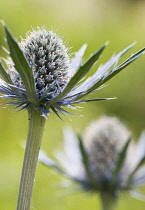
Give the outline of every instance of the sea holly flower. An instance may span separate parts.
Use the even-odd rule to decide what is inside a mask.
[[[139,51],[130,57],[120,65],[116,66],[116,64],[122,55],[123,55],[134,45],[131,45],[113,57],[103,65],[101,65],[97,71],[90,77],[84,81],[82,80],[90,70],[93,65],[99,58],[106,46],[106,44],[104,45],[87,60],[86,62],[82,63],[82,58],[86,48],[86,44],[75,54],[74,58],[71,59],[68,52],[68,48],[65,47],[61,39],[53,32],[39,27],[28,33],[26,39],[22,39],[20,43],[17,42],[7,27],[5,26],[7,41],[9,48],[9,57],[6,61],[7,67],[7,71],[0,61],[0,73],[3,78],[0,82],[0,97],[12,100],[6,104],[9,105],[13,105],[20,110],[25,109],[32,105],[37,109],[41,110],[43,116],[46,117],[51,110],[59,117],[59,113],[65,114],[69,112],[64,109],[65,107],[74,108],[75,105],[79,103],[102,100],[106,100],[108,98],[92,99],[87,99],[88,95],[99,89],[103,84],[114,76],[128,65],[139,57],[144,52],[144,48]],[[84,99],[80,98],[84,97]]]
[[[93,122],[85,131],[82,138],[80,135],[76,135],[71,128],[64,129],[64,145],[63,150],[56,153],[56,160],[52,160],[42,151],[40,152],[39,157],[39,161],[48,166],[55,169],[66,177],[78,184],[83,191],[95,193],[99,193],[102,199],[103,209],[114,209],[115,204],[118,198],[119,192],[129,192],[131,196],[142,198],[143,196],[136,191],[135,188],[140,186],[145,185],[145,166],[142,165],[145,163],[145,135],[144,131],[136,144],[132,140],[131,134],[121,122],[117,118],[111,117],[103,117],[98,120]]]
[[[9,51],[7,49],[8,57],[6,60],[6,69],[0,60],[0,73],[2,77],[0,80],[0,97],[9,100],[5,105],[13,106],[19,110],[27,109],[29,123],[27,141],[24,158],[19,194],[18,199],[17,210],[30,210],[30,205],[35,174],[39,151],[41,144],[46,118],[51,111],[60,117],[59,113],[63,114],[70,113],[64,108],[74,108],[76,104],[93,101],[106,100],[106,98],[96,99],[91,99],[85,98],[92,93],[102,87],[102,85],[135,60],[142,54],[145,49],[145,47],[130,57],[121,64],[117,66],[116,65],[120,57],[128,51],[133,45],[131,45],[113,57],[98,69],[95,74],[83,82],[82,79],[84,78],[91,68],[99,58],[106,46],[106,44],[102,46],[99,50],[92,55],[86,62],[82,63],[82,58],[86,48],[86,44],[75,54],[74,58],[71,59],[67,49],[58,35],[51,31],[48,31],[43,28],[37,28],[27,34],[26,39],[22,39],[20,43],[15,39],[5,24],[4,25]]]

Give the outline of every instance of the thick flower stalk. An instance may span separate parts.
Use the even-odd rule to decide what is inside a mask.
[[[132,138],[130,133],[122,123],[116,118],[104,117],[99,120],[92,123],[85,131],[82,137],[78,136],[69,128],[64,130],[64,150],[58,153],[57,154],[56,158],[59,164],[55,161],[51,160],[45,153],[41,151],[39,156],[39,160],[44,164],[56,170],[60,173],[79,184],[82,190],[88,192],[99,193],[101,198],[102,204],[102,210],[111,210],[116,209],[116,206],[120,191],[121,192],[129,192],[131,196],[141,196],[136,190],[135,192],[135,187],[141,186],[145,184],[145,166],[142,165],[145,164],[145,133],[143,132],[136,145],[131,139]]]
[[[76,53],[75,57],[71,59],[68,53],[68,49],[64,45],[61,39],[54,32],[45,30],[44,28],[37,28],[31,32],[28,33],[26,39],[22,39],[19,44],[7,27],[4,24],[9,51],[6,50],[9,56],[6,60],[7,70],[0,61],[0,73],[2,77],[0,80],[0,97],[9,100],[5,105],[14,106],[19,110],[28,109],[29,128],[26,148],[22,173],[21,183],[20,187],[17,210],[27,210],[30,208],[30,204],[38,155],[41,142],[46,117],[51,111],[60,117],[59,113],[64,114],[70,113],[64,109],[65,107],[70,108],[74,108],[76,104],[93,101],[104,100],[108,98],[94,99],[86,99],[85,97],[97,90],[107,81],[139,57],[145,49],[142,49],[130,57],[121,64],[117,66],[115,65],[123,54],[124,54],[134,45],[131,45],[113,57],[106,63],[98,68],[95,74],[83,82],[81,81],[86,75],[94,64],[99,58],[106,46],[106,45],[103,46],[96,52],[84,63],[82,63],[82,58],[86,48],[86,44]]]

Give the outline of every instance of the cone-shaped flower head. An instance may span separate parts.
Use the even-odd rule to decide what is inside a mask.
[[[4,80],[0,80],[0,87],[1,97],[12,100],[7,104],[16,106],[19,110],[28,108],[31,104],[34,108],[42,110],[42,115],[46,117],[51,109],[57,116],[59,112],[63,114],[69,113],[61,107],[75,108],[71,106],[73,105],[90,101],[105,100],[108,98],[94,99],[88,99],[80,100],[81,98],[86,96],[97,90],[107,81],[123,69],[141,55],[144,49],[141,50],[133,55],[119,66],[114,66],[122,55],[128,51],[133,45],[131,45],[118,54],[112,57],[108,62],[103,65],[101,65],[96,73],[85,81],[81,82],[82,78],[87,74],[93,65],[99,58],[103,51],[106,45],[103,46],[96,52],[84,63],[82,63],[82,58],[86,48],[85,44],[75,55],[71,60],[68,52],[68,48],[65,47],[62,40],[54,32],[45,30],[44,28],[37,28],[31,32],[28,33],[26,39],[22,39],[20,43],[17,42],[12,35],[7,27],[5,26],[7,41],[9,48],[9,57],[6,61],[7,66],[8,66],[6,71],[4,67],[0,61],[0,72]]]
[[[99,121],[95,121],[87,128],[86,129],[83,136],[84,147],[86,148],[87,153],[89,157],[89,168],[96,184],[102,188],[106,188],[108,184],[108,188],[112,187],[112,183],[111,183],[113,176],[113,172],[115,169],[117,162],[118,156],[121,152],[123,148],[131,137],[130,133],[122,123],[116,118],[102,117]],[[131,166],[133,161],[135,165],[136,163],[134,157],[135,156],[132,156],[133,145],[130,145],[127,152],[126,156],[127,156],[122,166],[123,168],[122,169],[118,175],[117,180],[116,178],[115,188],[122,188],[126,185],[126,181],[128,178],[128,171],[132,169]],[[124,168],[126,168],[127,160],[128,156],[130,163],[127,167],[127,171],[124,171]]]
[[[126,128],[117,118],[112,117],[104,117],[99,120],[92,123],[85,131],[82,138],[74,134],[70,128],[64,131],[64,148],[63,152],[58,153],[57,158],[59,164],[63,167],[59,167],[56,162],[52,162],[43,152],[40,153],[39,160],[47,166],[52,167],[56,169],[61,173],[73,180],[80,185],[83,190],[91,192],[107,193],[111,196],[116,196],[119,191],[128,191],[133,196],[138,195],[134,188],[145,184],[145,166],[142,165],[145,163],[145,151],[144,147],[145,141],[145,133],[143,133],[139,139],[136,145],[131,139],[131,134]]]
[[[122,149],[123,147],[131,136],[130,132],[129,132],[123,124],[116,118],[115,118],[104,117],[97,121],[94,121],[85,131],[83,136],[85,149],[86,148],[87,148],[87,152],[89,156],[89,161],[90,169],[93,175],[95,182],[99,184],[103,184],[109,182],[112,177],[112,172],[114,169],[118,155]]]
[[[28,61],[31,68],[32,68],[36,86],[36,91],[41,94],[44,93],[45,89],[49,89],[49,91],[47,95],[48,98],[52,99],[57,96],[60,90],[62,91],[68,82],[69,81],[70,65],[70,60],[67,52],[67,48],[64,45],[62,41],[56,34],[51,31],[47,31],[44,29],[39,28],[36,30],[34,30],[27,35],[27,38],[22,40],[20,44],[20,46]],[[15,84],[23,88],[24,88],[24,84],[23,86],[22,83],[20,76],[18,74],[14,80],[14,84]]]

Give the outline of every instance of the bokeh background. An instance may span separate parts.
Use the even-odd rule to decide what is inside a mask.
[[[25,37],[25,33],[33,27],[40,25],[45,25],[49,29],[53,28],[56,31],[68,42],[68,47],[72,47],[72,52],[76,52],[84,43],[88,43],[88,47],[84,57],[85,59],[107,41],[111,42],[98,63],[103,63],[112,56],[113,53],[117,53],[127,46],[136,41],[136,46],[127,53],[121,61],[145,46],[145,0],[48,0],[0,0],[0,18],[5,21],[17,39],[20,40],[20,36]],[[95,93],[95,97],[118,97],[118,100],[103,101],[86,104],[84,104],[81,112],[78,112],[84,117],[75,117],[71,116],[72,121],[66,118],[63,123],[52,113],[48,118],[42,145],[43,150],[51,154],[62,144],[62,128],[68,124],[72,126],[76,132],[82,132],[89,122],[103,115],[117,116],[124,121],[133,134],[136,141],[142,130],[145,129],[145,55],[144,55],[129,66],[121,73],[107,83],[107,87]],[[5,210],[14,210],[16,205],[22,163],[24,152],[21,146],[25,140],[27,132],[27,113],[0,107],[0,209]],[[38,210],[73,210],[88,209],[95,210],[100,208],[100,201],[98,195],[88,195],[82,192],[67,188],[62,188],[62,178],[42,165],[38,164],[31,209]],[[136,209],[145,210],[145,203],[131,198],[127,194],[122,194],[119,201],[118,210]],[[3,25],[0,25],[0,46],[5,45]],[[0,47],[0,55],[5,58],[5,54]],[[145,188],[141,187],[140,191],[145,193]],[[98,67],[97,63],[90,74]],[[0,103],[4,102],[1,98]]]

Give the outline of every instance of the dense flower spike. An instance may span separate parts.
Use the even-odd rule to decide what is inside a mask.
[[[127,141],[131,136],[130,132],[128,131],[124,125],[123,125],[115,118],[110,119],[110,118],[106,117],[102,118],[98,121],[94,121],[85,131],[83,137],[84,141],[84,145],[87,150],[89,157],[90,171],[91,169],[94,179],[98,184],[102,182],[102,186],[105,181],[107,183],[110,179],[112,175],[112,170],[114,169],[116,160],[118,156],[118,154],[121,150]]]
[[[6,61],[7,67],[7,71],[0,61],[0,72],[3,78],[0,82],[0,97],[13,100],[7,103],[7,104],[16,106],[19,110],[26,109],[31,105],[37,109],[41,109],[42,114],[45,118],[51,109],[55,114],[59,116],[58,112],[64,114],[68,113],[63,107],[74,108],[75,104],[93,101],[104,100],[108,98],[92,99],[85,99],[81,100],[81,98],[87,96],[98,89],[107,81],[140,56],[143,52],[144,48],[139,51],[118,66],[115,65],[123,54],[124,54],[134,45],[131,45],[118,54],[114,56],[107,62],[103,65],[101,65],[94,75],[83,82],[82,79],[89,71],[94,64],[99,58],[106,46],[106,45],[103,46],[89,58],[86,62],[82,64],[82,58],[86,48],[85,44],[76,54],[71,60],[68,54],[68,50],[64,45],[61,39],[54,32],[45,30],[44,28],[38,28],[28,33],[26,39],[24,39],[19,43],[15,40],[7,27],[5,26],[7,41],[9,48],[9,57]]]
[[[60,90],[62,91],[68,82],[69,80],[70,64],[70,60],[67,53],[67,50],[63,44],[62,40],[54,33],[50,31],[46,31],[45,29],[37,28],[38,29],[31,32],[27,35],[27,38],[22,40],[20,44],[20,46],[26,57],[28,61],[31,68],[32,68],[35,80],[36,87],[36,91],[41,94],[46,90],[44,89],[49,89],[49,93],[47,93],[47,97],[51,99],[57,96]]]
[[[145,184],[145,166],[141,166],[145,163],[145,152],[144,148],[145,140],[145,133],[142,134],[137,144],[130,142],[131,138],[130,133],[122,123],[116,118],[104,117],[99,120],[94,122],[85,130],[83,139],[75,134],[70,128],[66,129],[64,133],[64,150],[58,153],[57,158],[59,165],[55,162],[48,158],[46,154],[41,151],[39,157],[39,161],[50,167],[55,168],[58,172],[62,173],[69,178],[73,180],[79,184],[83,190],[91,192],[107,193],[111,196],[117,196],[118,192],[123,191],[128,191],[131,195],[135,195],[134,188]]]

